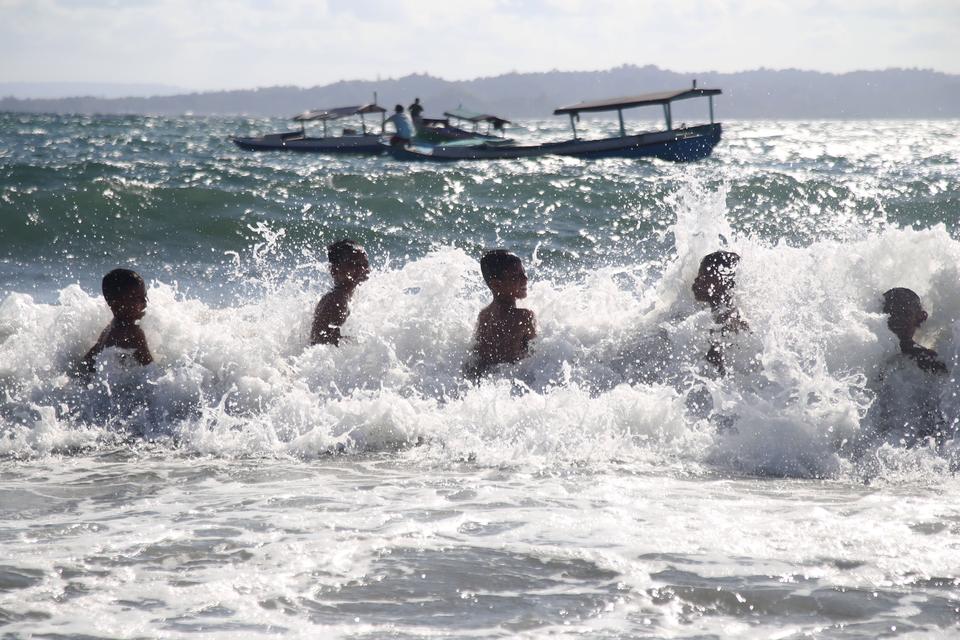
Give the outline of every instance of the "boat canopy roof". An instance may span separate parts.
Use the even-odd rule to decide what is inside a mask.
[[[367,105],[343,107],[321,110],[306,111],[293,117],[292,120],[301,122],[319,120],[333,120],[349,116],[373,113],[385,113],[386,109],[376,104],[365,104]]]
[[[583,112],[596,112],[611,111],[628,108],[652,105],[660,105],[691,98],[717,95],[721,93],[721,89],[691,88],[679,90],[657,92],[631,96],[584,102],[559,108],[554,111],[554,115],[571,114],[577,114]]]
[[[474,112],[459,107],[456,109],[445,111],[443,115],[451,118],[455,118],[475,123],[488,122],[495,125],[499,123],[500,125],[512,123],[509,120],[490,114]]]

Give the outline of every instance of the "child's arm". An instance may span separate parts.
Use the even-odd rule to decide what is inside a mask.
[[[106,339],[112,327],[112,322],[102,331],[95,344],[87,353],[83,358],[81,362],[84,371],[90,373],[94,372],[95,368],[95,362],[96,358],[104,348]]]
[[[141,365],[147,365],[152,363],[153,359],[147,344],[144,332],[139,326],[133,326],[129,337],[134,349],[134,356]]]
[[[940,360],[936,351],[922,347],[918,345],[914,345],[909,351],[904,351],[907,355],[913,358],[921,370],[936,374],[947,374],[948,370],[945,364]]]

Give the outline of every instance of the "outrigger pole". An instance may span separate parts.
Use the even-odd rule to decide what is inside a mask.
[[[385,135],[385,122],[386,118],[385,114],[385,110],[381,112],[381,135]],[[378,94],[375,90],[373,94],[374,99],[373,104],[378,106]]]

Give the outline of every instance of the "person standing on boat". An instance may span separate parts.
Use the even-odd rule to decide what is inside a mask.
[[[419,129],[421,120],[421,115],[424,109],[420,103],[419,96],[414,101],[408,108],[408,112],[414,123]]]
[[[391,146],[403,146],[409,144],[416,134],[416,127],[408,114],[404,112],[404,107],[398,104],[395,108],[395,113],[386,120],[387,123],[392,123],[396,131],[395,135],[390,140]]]

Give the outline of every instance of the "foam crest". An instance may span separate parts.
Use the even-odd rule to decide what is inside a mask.
[[[174,284],[151,283],[148,312],[141,324],[157,362],[152,367],[130,369],[116,350],[105,351],[90,381],[69,372],[110,319],[103,301],[74,285],[61,290],[56,304],[44,304],[17,292],[0,301],[0,384],[3,390],[1,454],[25,456],[116,443],[117,434],[168,442],[186,451],[216,455],[319,456],[333,452],[409,450],[407,455],[437,462],[544,465],[635,460],[705,464],[739,473],[817,477],[851,473],[860,468],[880,371],[898,348],[879,310],[879,293],[896,285],[917,290],[931,316],[918,340],[940,351],[953,371],[960,363],[960,288],[957,281],[960,246],[941,225],[927,230],[885,229],[851,242],[825,240],[803,247],[772,245],[734,232],[724,216],[724,192],[703,189],[677,194],[672,253],[659,260],[605,267],[577,275],[533,278],[525,305],[537,313],[540,332],[530,357],[476,386],[461,376],[478,311],[489,299],[475,259],[458,248],[439,248],[419,259],[383,266],[355,293],[341,348],[307,346],[313,306],[331,282],[319,263],[309,260],[283,278],[270,250],[279,235],[268,230],[247,271],[237,255],[237,271],[250,279],[250,296],[242,303],[220,307],[183,295]],[[689,292],[701,256],[722,246],[743,256],[737,279],[737,302],[751,328],[730,350],[731,374],[718,380],[703,361],[713,320]],[[942,380],[942,406],[949,421],[957,417],[957,380]],[[910,459],[945,460],[941,452],[922,450],[884,467],[899,474]],[[933,471],[948,463],[931,462],[920,465]]]

